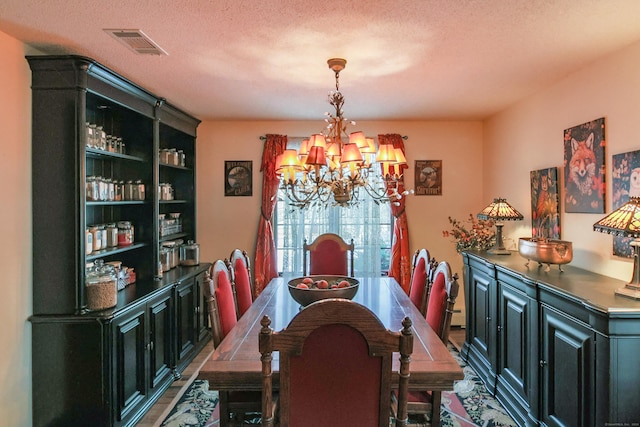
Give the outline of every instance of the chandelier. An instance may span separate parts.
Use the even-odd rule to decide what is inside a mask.
[[[355,125],[355,121],[348,121],[343,115],[344,98],[339,89],[339,73],[345,68],[346,60],[341,58],[332,58],[327,61],[329,68],[335,72],[335,91],[330,91],[328,97],[329,104],[334,108],[334,113],[326,112],[326,126],[323,131],[303,140],[298,150],[286,149],[276,160],[276,173],[280,179],[280,189],[286,194],[290,205],[302,209],[312,206],[321,207],[334,206],[349,207],[357,205],[364,197],[369,196],[377,203],[389,202],[399,205],[399,199],[414,192],[401,190],[402,174],[402,166],[407,164],[405,156],[400,148],[396,148],[390,143],[376,145],[374,139],[366,137],[360,130],[347,135],[347,125]]]

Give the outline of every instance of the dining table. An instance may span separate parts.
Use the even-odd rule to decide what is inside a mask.
[[[294,277],[279,277],[271,280],[254,302],[201,367],[197,378],[208,381],[211,390],[262,390],[262,368],[258,343],[262,316],[267,315],[271,320],[271,327],[276,331],[283,330],[302,308],[291,296],[288,289],[288,281]],[[375,313],[388,330],[401,331],[403,319],[407,316],[411,319],[414,336],[414,346],[410,364],[409,388],[413,390],[453,390],[454,381],[464,379],[463,371],[446,346],[429,325],[426,320],[394,278],[381,276],[382,277],[355,277],[359,282],[358,290],[352,301],[364,305]],[[273,387],[279,387],[278,353],[273,352]],[[399,353],[393,362],[392,385],[398,385],[398,370],[400,365]]]

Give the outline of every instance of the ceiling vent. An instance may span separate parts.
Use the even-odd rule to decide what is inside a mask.
[[[146,55],[168,55],[168,53],[160,47],[139,29],[104,29],[104,31],[111,35],[137,54]]]

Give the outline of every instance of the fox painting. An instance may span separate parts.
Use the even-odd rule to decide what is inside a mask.
[[[605,186],[604,171],[604,119],[600,119],[569,129],[565,131],[565,162],[564,166],[565,174],[565,212],[604,213],[604,190]]]

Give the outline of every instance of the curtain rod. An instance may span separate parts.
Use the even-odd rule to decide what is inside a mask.
[[[304,139],[307,138],[306,136],[302,137],[298,136],[290,136],[290,138],[300,139]],[[263,135],[258,138],[262,141],[266,141],[267,137]],[[407,137],[406,135],[402,136],[403,141],[404,140],[408,140],[408,136]]]

